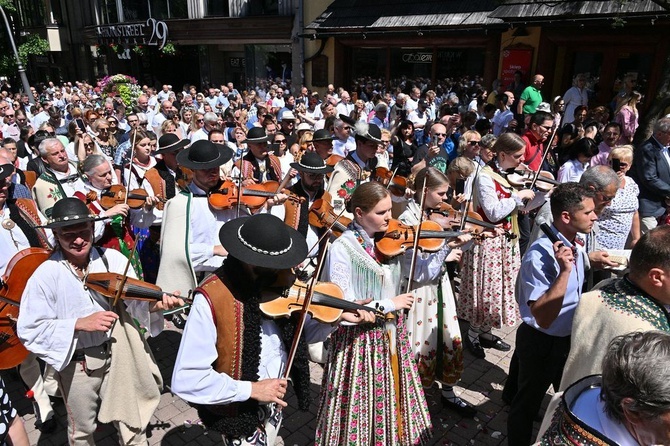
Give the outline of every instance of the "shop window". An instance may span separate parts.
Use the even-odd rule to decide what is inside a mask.
[[[174,18],[188,18],[188,13],[187,0],[150,0],[150,9],[151,17],[160,20]]]
[[[208,0],[207,3],[206,16],[225,17],[230,17],[230,11],[229,4],[228,0]]]
[[[117,13],[116,0],[98,0],[98,9],[100,13],[99,18],[99,24],[105,24],[118,23],[119,19]]]
[[[140,21],[145,20],[150,17],[149,10],[149,2],[146,0],[121,0],[123,9],[124,21],[127,22]]]
[[[464,76],[482,76],[484,73],[484,49],[480,48],[439,48],[436,52],[436,77],[438,81],[447,78],[456,78]]]
[[[601,87],[599,84],[604,57],[602,52],[575,52],[572,73],[570,73],[569,84],[566,90],[572,86],[574,77],[578,74],[585,74],[587,77],[587,83],[586,87],[589,95],[589,103],[595,104],[596,96]]]
[[[376,81],[383,82],[385,78],[387,58],[387,52],[386,48],[352,48],[352,76],[354,80],[361,80],[371,78]]]
[[[391,77],[390,81],[391,85],[400,85],[404,79],[414,80],[422,78],[430,79],[432,76],[433,52],[433,48],[392,48],[390,52],[390,71]]]
[[[45,11],[43,2],[40,0],[18,0],[16,3],[22,26],[27,28],[45,26]]]

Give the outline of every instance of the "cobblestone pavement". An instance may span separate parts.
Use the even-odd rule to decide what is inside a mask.
[[[477,407],[478,413],[475,419],[464,419],[448,409],[443,409],[440,402],[440,390],[434,387],[426,392],[434,429],[430,445],[506,445],[506,425],[508,409],[501,399],[501,392],[506,379],[512,352],[501,352],[488,349],[486,360],[476,359],[465,351],[465,371],[456,390],[461,392],[462,397]],[[153,417],[148,430],[150,445],[207,445],[220,443],[214,433],[206,431],[198,422],[196,411],[185,402],[171,393],[166,386],[157,410]],[[312,444],[315,430],[316,414],[322,370],[318,364],[311,364],[313,403],[309,412],[302,412],[296,409],[296,400],[291,390],[287,395],[288,406],[280,433],[281,438],[277,445],[299,446]],[[24,396],[25,389],[16,372],[3,370],[2,375],[8,387],[15,406],[24,420],[32,445],[67,445],[65,408],[61,400],[54,400],[59,425],[55,432],[43,435],[35,426],[35,418],[31,404]],[[161,370],[165,383],[169,385],[182,332],[168,322],[166,330],[158,337],[149,341]],[[96,445],[117,445],[118,441],[114,428],[108,425],[101,425],[96,435]],[[495,332],[514,347],[516,328],[509,328]],[[548,400],[548,395],[545,399],[545,407]]]

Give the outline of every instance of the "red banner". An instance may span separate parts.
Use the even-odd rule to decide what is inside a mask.
[[[525,82],[528,82],[528,77],[531,67],[533,55],[533,47],[514,48],[509,47],[504,49],[502,55],[502,66],[500,78],[502,87],[505,87],[511,84],[514,80],[514,73],[517,71],[521,71]]]

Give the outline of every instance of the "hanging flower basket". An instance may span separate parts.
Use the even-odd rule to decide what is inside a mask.
[[[133,77],[122,74],[116,74],[111,76],[107,76],[99,81],[97,85],[103,93],[109,93],[115,90],[117,91],[127,109],[131,108],[137,105],[137,100],[141,93],[141,88],[137,84],[137,80]]]
[[[166,43],[161,50],[161,52],[165,55],[170,56],[174,56],[176,53],[176,49],[173,43]]]

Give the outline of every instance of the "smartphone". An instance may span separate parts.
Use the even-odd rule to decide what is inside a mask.
[[[432,146],[437,146],[438,144],[438,137],[435,135],[433,135],[432,138]]]
[[[615,172],[619,172],[621,169],[621,161],[618,159],[614,159],[614,158],[611,160],[612,164],[612,168]]]
[[[75,121],[78,128],[84,133],[86,133],[86,127],[83,120],[80,118],[75,119]]]
[[[455,191],[457,195],[459,194],[463,194],[464,192],[465,184],[465,180],[461,179],[458,179],[456,182]]]

